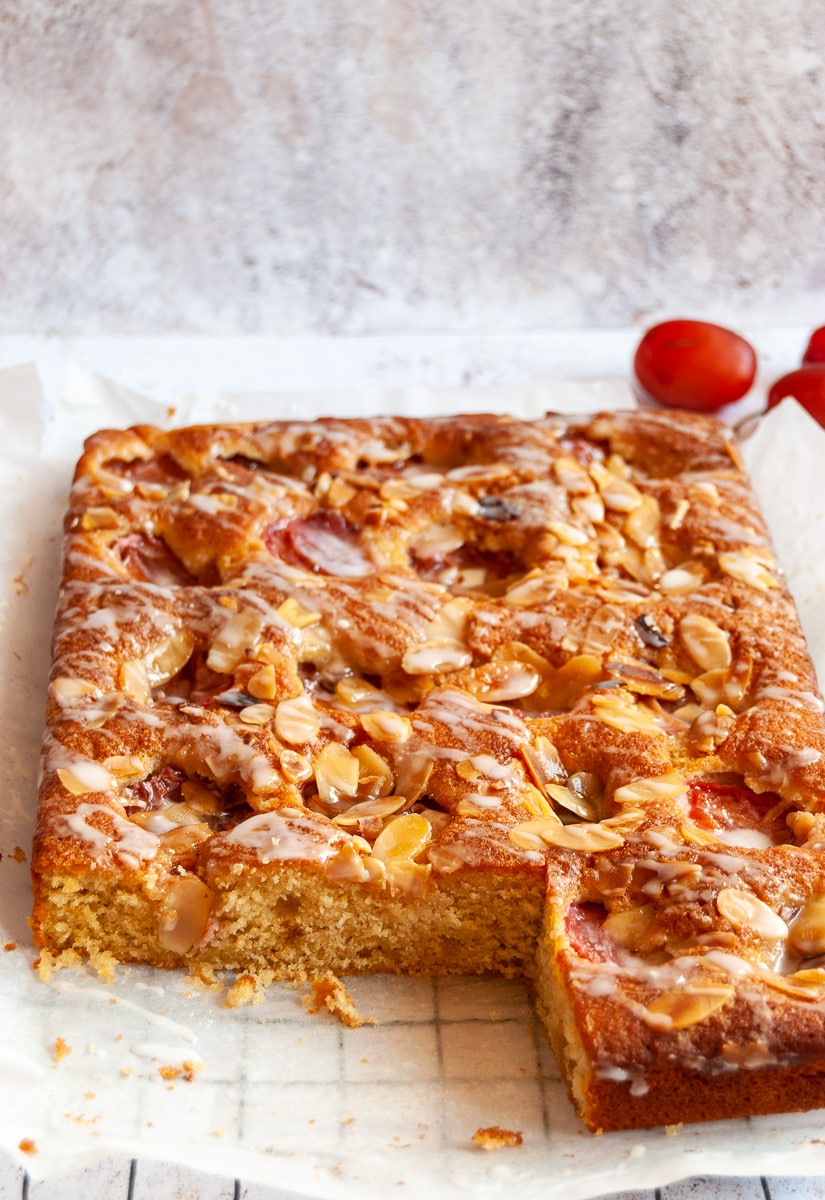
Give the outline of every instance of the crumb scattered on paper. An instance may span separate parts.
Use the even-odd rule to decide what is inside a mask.
[[[680,1122],[675,1124],[670,1124],[665,1126],[665,1132],[667,1136],[675,1136],[682,1132],[683,1124],[684,1123]]]
[[[303,998],[302,1003],[309,1012],[317,1013],[324,1008],[348,1027],[357,1028],[366,1024],[374,1024],[374,1018],[362,1016],[358,1011],[350,993],[343,983],[333,973],[329,972],[315,978],[311,984],[311,993]]]
[[[55,1062],[58,1063],[72,1052],[72,1047],[68,1045],[62,1037],[58,1036],[55,1040],[53,1051]]]
[[[37,1153],[37,1147],[35,1141],[29,1138],[23,1138],[19,1143],[19,1148],[24,1154],[33,1155]]]
[[[523,1145],[523,1138],[521,1132],[504,1129],[496,1125],[479,1129],[473,1135],[471,1140],[485,1150],[495,1150]]]
[[[10,856],[16,863],[25,863],[27,860],[27,856],[25,850],[18,845],[16,845]]]

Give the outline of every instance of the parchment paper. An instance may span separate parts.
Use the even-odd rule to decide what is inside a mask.
[[[63,507],[72,468],[86,434],[103,425],[265,417],[499,410],[526,416],[632,405],[627,385],[614,381],[562,384],[530,389],[221,395],[191,395],[170,409],[76,368],[68,372],[65,396],[49,408],[32,367],[0,371],[0,503],[3,517],[0,532],[0,710],[2,717],[0,860],[0,1141],[37,1179],[118,1154],[172,1161],[329,1200],[386,1197],[390,1188],[409,1198],[500,1197],[518,1191],[523,1200],[572,1200],[635,1187],[655,1187],[692,1174],[809,1175],[825,1171],[821,1113],[721,1123],[666,1131],[591,1136],[573,1114],[524,988],[513,982],[466,979],[418,980],[374,978],[350,981],[356,1005],[376,1023],[345,1030],[332,1017],[307,1014],[298,990],[274,985],[257,1006],[227,1009],[223,992],[198,989],[181,974],[122,968],[112,985],[83,970],[59,972],[49,984],[38,980],[27,922],[30,902],[28,856],[34,818],[36,778]],[[820,668],[825,664],[822,469],[825,435],[797,406],[785,402],[746,445],[746,452]],[[489,1154],[471,1143],[474,1131],[492,1124],[521,1132],[522,1146]]]

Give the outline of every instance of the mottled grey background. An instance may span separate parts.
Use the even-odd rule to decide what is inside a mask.
[[[825,322],[825,24],[821,4],[798,0],[259,0],[0,0],[0,333],[369,333],[484,331],[626,325],[655,315],[693,313],[746,324]]]

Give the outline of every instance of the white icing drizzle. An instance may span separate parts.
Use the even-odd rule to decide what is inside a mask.
[[[332,857],[347,839],[345,835],[298,809],[290,808],[259,814],[249,818],[221,837],[219,841],[254,849],[260,862],[265,865],[277,861],[312,861],[321,863]]]
[[[129,865],[136,867],[143,861],[150,861],[156,856],[159,844],[157,835],[141,827],[107,807],[83,802],[73,813],[61,815],[56,824],[59,833],[63,836],[75,836],[101,854],[109,849]],[[99,828],[90,824],[87,818],[95,813],[105,814],[114,827],[115,835],[111,836]]]

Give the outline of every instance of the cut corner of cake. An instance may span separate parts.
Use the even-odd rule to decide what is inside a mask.
[[[89,439],[76,471],[67,515],[33,861],[35,942],[50,961],[84,958],[248,973],[289,980],[373,972],[497,974],[528,979],[577,1111],[592,1130],[616,1130],[825,1106],[825,745],[823,706],[798,617],[729,429],[709,417],[642,410],[526,421],[499,415],[289,421],[102,432]]]

